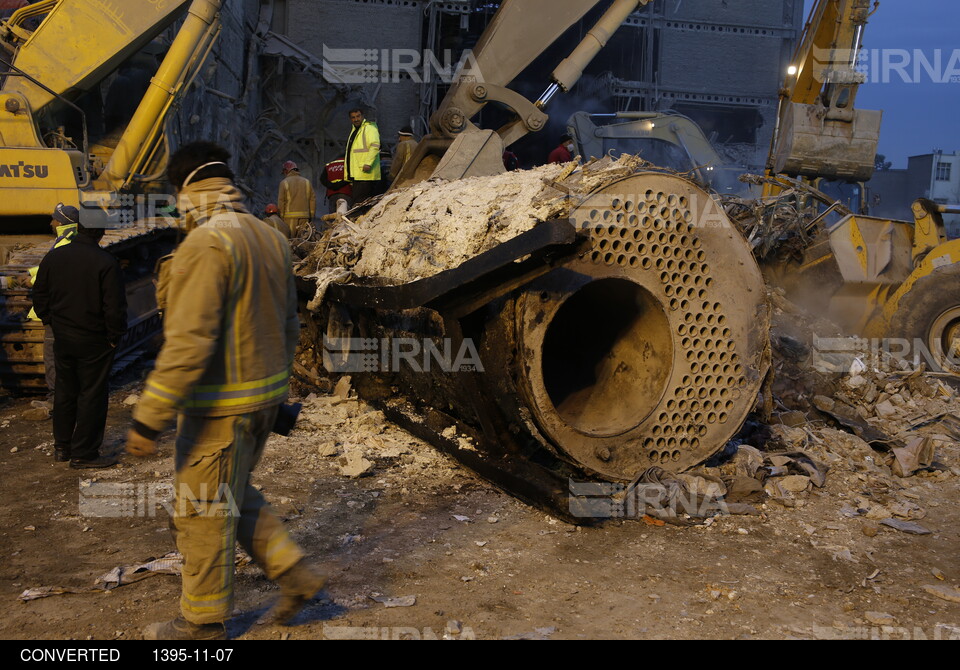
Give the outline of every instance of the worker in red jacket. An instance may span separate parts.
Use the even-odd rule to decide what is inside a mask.
[[[326,194],[330,208],[330,213],[346,213],[352,204],[352,187],[345,177],[345,164],[344,155],[327,164],[320,178],[321,183],[328,189]]]
[[[548,163],[565,163],[573,160],[574,144],[570,135],[563,135],[560,139],[560,144],[549,154]]]

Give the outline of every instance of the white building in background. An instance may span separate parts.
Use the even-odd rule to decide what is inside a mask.
[[[928,198],[939,204],[960,205],[960,153],[936,152],[909,157],[907,169],[877,171],[867,185],[869,212],[872,216],[886,217],[894,219],[912,221],[911,204],[918,198]],[[943,217],[950,238],[960,238],[960,215],[948,214]]]
[[[948,153],[938,150],[933,153],[909,157],[908,166],[908,187],[912,189],[916,197],[926,197],[939,204],[947,204],[956,205],[960,204],[960,153]],[[951,237],[960,237],[960,215],[944,215],[944,220]]]

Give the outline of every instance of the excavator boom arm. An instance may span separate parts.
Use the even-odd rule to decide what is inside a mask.
[[[171,0],[164,2],[145,0],[48,0],[24,8],[12,17],[10,23],[0,27],[0,39],[15,51],[14,65],[45,85],[49,91],[39,87],[22,77],[9,77],[2,86],[3,92],[18,92],[24,96],[34,114],[39,113],[59,95],[70,97],[72,93],[86,91],[96,85],[166,28],[180,13],[189,0]],[[34,32],[25,32],[18,24],[35,15],[44,7],[48,8],[46,16]]]
[[[793,176],[865,181],[872,177],[882,115],[879,111],[855,109],[856,94],[865,76],[856,69],[867,19],[871,16],[870,0],[818,0],[812,10],[781,91],[778,115],[767,166],[768,174],[784,173]]]
[[[148,162],[163,135],[163,130],[169,111],[185,91],[207,57],[220,31],[220,11],[224,0],[193,0],[188,10],[187,17],[159,68],[98,182],[99,187],[118,190],[129,185]]]
[[[488,98],[476,96],[476,86],[505,87],[568,29],[597,4],[600,0],[505,0],[501,5],[473,51],[473,61],[469,72],[463,73],[450,89],[431,119],[433,132],[450,136],[461,131],[465,126],[458,121],[468,122],[487,104]]]
[[[819,0],[812,10],[803,35],[792,60],[792,65],[797,68],[796,74],[787,76],[784,87],[786,93],[792,102],[814,104],[823,94],[825,86],[832,82],[860,83],[863,77],[856,70],[857,60],[862,44],[863,32],[870,14],[870,0]]]
[[[557,91],[570,89],[577,81],[586,67],[633,11],[653,0],[613,0],[604,14],[567,58],[554,71],[549,89],[534,103],[506,87],[509,83],[573,25],[598,4],[600,0],[504,0],[474,51],[470,70],[462,72],[430,120],[431,134],[423,139],[395,182],[394,188],[412,184],[432,176],[453,179],[502,172],[502,155],[504,148],[530,132],[544,129],[548,118],[542,110]],[[514,111],[518,118],[497,131],[481,131],[470,121],[488,102],[498,102]]]

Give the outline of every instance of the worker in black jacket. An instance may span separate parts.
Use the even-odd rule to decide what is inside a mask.
[[[105,230],[80,226],[74,243],[51,250],[41,262],[33,290],[34,309],[41,320],[53,328],[57,382],[54,393],[53,421],[55,461],[69,461],[72,468],[102,468],[114,465],[116,460],[100,456],[107,414],[109,376],[117,346],[126,329],[127,313],[125,292],[118,260],[98,246]]]

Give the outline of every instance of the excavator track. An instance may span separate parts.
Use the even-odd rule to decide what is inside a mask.
[[[27,318],[32,306],[30,268],[37,266],[51,247],[52,240],[30,244],[13,250],[6,264],[0,267],[0,387],[16,393],[40,393],[46,390],[43,356],[44,328],[42,322]],[[117,356],[118,360],[140,347],[161,330],[161,316],[155,301],[154,270],[157,260],[171,251],[178,235],[178,228],[172,219],[157,218],[138,221],[132,226],[107,231],[100,245],[119,259],[123,271],[128,307],[128,330],[118,346]]]

